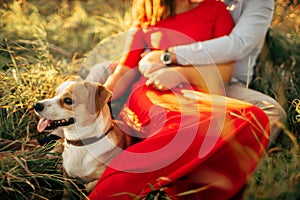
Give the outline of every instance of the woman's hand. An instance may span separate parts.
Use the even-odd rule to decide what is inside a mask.
[[[181,68],[179,67],[169,67],[167,68],[163,68],[155,71],[150,74],[146,83],[147,86],[151,85],[158,90],[163,91],[169,90],[176,87],[185,82],[187,82],[187,81],[184,76],[180,73],[178,72],[178,68]]]
[[[130,86],[135,79],[135,78],[138,73],[138,72],[137,68],[131,69],[130,67],[123,65],[121,65],[119,64],[111,75],[109,76],[104,84],[107,88],[113,92],[112,100],[114,100],[120,97]]]

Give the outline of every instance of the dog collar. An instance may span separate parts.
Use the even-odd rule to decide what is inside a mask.
[[[114,123],[112,123],[110,127],[104,134],[99,137],[94,137],[86,138],[78,140],[67,140],[66,138],[66,142],[71,145],[78,146],[82,146],[89,145],[98,141],[102,139],[107,136],[110,132],[111,131],[114,129]]]

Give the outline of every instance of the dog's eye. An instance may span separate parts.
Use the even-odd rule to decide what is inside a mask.
[[[73,103],[72,99],[70,98],[65,98],[64,101],[64,103],[68,105],[72,105]]]

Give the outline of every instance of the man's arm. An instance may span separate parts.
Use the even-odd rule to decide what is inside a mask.
[[[226,63],[215,65],[203,65],[199,67],[191,65],[181,66],[175,66],[159,69],[155,71],[149,75],[149,79],[147,80],[146,85],[153,85],[156,89],[161,90],[166,90],[171,89],[177,87],[181,84],[191,84],[196,86],[203,91],[211,93],[219,94],[219,89],[223,87],[224,83],[228,83],[230,81],[233,74],[234,66],[234,62]],[[157,87],[161,84],[161,88]]]
[[[184,65],[190,64],[201,65],[216,63],[222,63],[241,59],[246,56],[265,39],[265,36],[271,22],[273,16],[274,6],[274,0],[251,0],[246,2],[245,8],[242,14],[230,35],[202,42],[198,42],[193,44],[174,47],[170,50],[176,54],[177,63]]]

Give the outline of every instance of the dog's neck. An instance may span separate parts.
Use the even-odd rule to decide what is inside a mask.
[[[98,114],[98,116],[93,117],[90,121],[85,124],[87,125],[77,126],[76,125],[64,129],[65,138],[68,140],[76,140],[85,139],[93,137],[97,137],[100,138],[104,134],[111,128],[112,124],[112,120],[109,107],[108,105],[104,105],[104,106]]]

